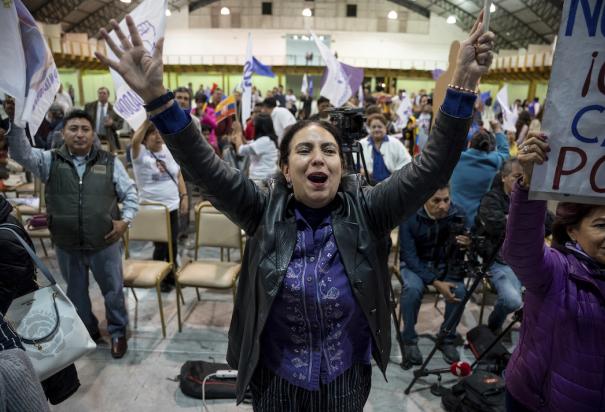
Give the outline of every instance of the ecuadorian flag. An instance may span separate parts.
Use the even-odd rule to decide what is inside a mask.
[[[237,107],[235,98],[232,94],[224,99],[216,106],[215,110],[216,122],[218,123],[222,121],[231,116],[236,114]]]

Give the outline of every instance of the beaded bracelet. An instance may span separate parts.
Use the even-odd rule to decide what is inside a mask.
[[[459,91],[476,95],[478,95],[478,92],[470,89],[459,86],[452,84],[448,84],[448,87]]]

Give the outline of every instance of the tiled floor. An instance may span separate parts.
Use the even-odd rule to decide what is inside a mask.
[[[167,324],[167,339],[162,338],[155,291],[137,290],[138,299],[137,320],[135,324],[135,303],[132,293],[127,294],[131,322],[128,353],[123,359],[117,360],[111,358],[108,336],[97,349],[78,361],[77,365],[81,386],[77,393],[60,405],[52,407],[52,411],[78,412],[95,411],[128,412],[171,411],[202,411],[202,401],[184,396],[179,388],[177,377],[181,366],[187,360],[199,359],[221,362],[225,360],[227,333],[232,307],[231,293],[202,292],[202,301],[197,303],[194,289],[185,289],[184,294],[186,302],[184,311],[185,323],[183,331],[178,333],[175,293],[163,294]],[[399,365],[401,354],[393,333],[391,361],[387,371],[387,382],[383,377],[378,368],[374,367],[373,382],[370,398],[365,407],[365,411],[441,411],[440,399],[430,393],[429,387],[437,378],[431,377],[420,381],[409,396],[404,395],[403,391],[412,378],[412,370],[404,371]],[[423,304],[417,328],[420,334],[434,333],[443,319],[433,308],[434,296],[426,296]],[[252,410],[249,405],[236,406],[233,400],[208,401],[208,411],[223,411]],[[461,333],[476,325],[479,311],[476,304],[470,302],[459,328]],[[103,301],[96,283],[91,279],[91,293],[95,312],[101,321],[104,317]],[[151,257],[152,244],[138,244],[133,247],[136,256]],[[427,336],[420,340],[421,351],[426,355],[432,349],[432,342]],[[437,352],[429,367],[440,368],[448,366],[441,358],[441,353]],[[46,260],[55,273],[59,274],[53,251],[49,249],[50,256]],[[218,256],[218,251],[205,249],[201,252],[206,256]],[[463,359],[471,360],[470,351],[460,348]],[[451,375],[443,377],[445,383],[455,383],[455,378]],[[193,254],[191,249],[182,248],[185,256]],[[101,329],[106,324],[102,320]]]

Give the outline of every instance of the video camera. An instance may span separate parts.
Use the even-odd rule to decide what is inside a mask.
[[[446,273],[460,274],[465,276],[481,268],[483,263],[493,258],[487,251],[489,250],[486,246],[486,237],[468,231],[465,224],[464,218],[460,216],[455,216],[450,224],[448,237],[445,248],[446,264]],[[464,235],[470,238],[471,242],[469,246],[464,248],[459,245],[455,237],[460,235]]]
[[[364,126],[365,122],[364,110],[361,108],[341,108],[337,109],[330,110],[330,122],[341,131],[344,143],[347,144],[351,144],[365,137],[367,133]]]
[[[366,136],[367,132],[365,128],[365,118],[363,109],[359,108],[339,108],[330,111],[330,122],[341,131],[343,141],[341,146],[345,163],[345,169],[350,173],[357,173],[359,170],[358,166],[360,157],[364,170],[367,170],[361,149],[358,141]],[[358,160],[356,163],[353,157],[353,153],[358,153]],[[370,181],[367,175],[368,182]]]

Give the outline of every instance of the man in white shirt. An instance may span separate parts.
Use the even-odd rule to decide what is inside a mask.
[[[64,90],[63,84],[61,84],[59,89],[55,97],[55,103],[56,103],[60,104],[63,109],[63,112],[66,114],[70,111],[73,106],[73,103],[71,97],[68,92]]]
[[[101,141],[107,141],[111,152],[115,153],[120,147],[120,143],[118,138],[117,131],[121,129],[123,125],[123,119],[114,112],[112,104],[108,101],[110,94],[108,87],[100,87],[98,90],[98,100],[94,102],[86,103],[84,109],[93,120],[94,131]]]
[[[287,109],[283,107],[277,107],[277,102],[275,97],[268,97],[263,101],[262,112],[270,115],[273,122],[273,126],[276,134],[278,138],[278,145],[280,144],[284,134],[285,129],[296,122],[294,115]]]

